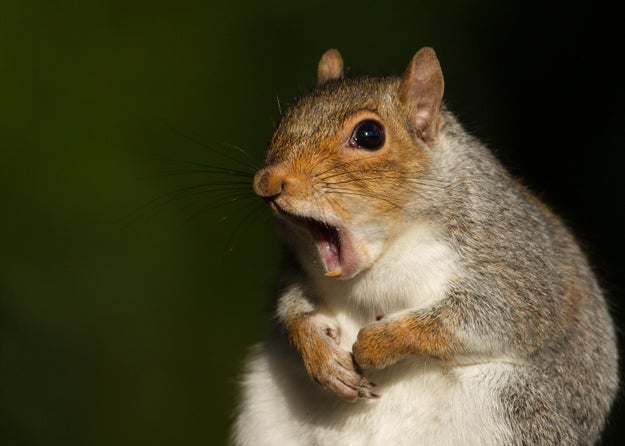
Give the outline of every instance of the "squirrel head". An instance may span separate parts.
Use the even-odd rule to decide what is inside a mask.
[[[317,86],[294,103],[282,117],[270,140],[265,164],[254,177],[254,191],[267,201],[272,209],[286,225],[290,240],[297,250],[314,269],[333,277],[351,278],[370,266],[383,251],[386,244],[411,217],[411,212],[426,204],[420,189],[429,169],[429,153],[441,127],[440,109],[444,85],[442,72],[437,58],[432,48],[423,48],[415,54],[401,78],[366,77],[343,78],[343,59],[336,49],[328,50],[319,61]]]

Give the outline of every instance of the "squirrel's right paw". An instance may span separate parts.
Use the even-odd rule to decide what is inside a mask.
[[[366,399],[379,397],[372,390],[374,384],[369,382],[364,376],[354,361],[351,353],[339,346],[340,339],[336,330],[312,318],[307,320],[301,320],[298,329],[290,331],[291,341],[302,356],[308,374],[323,387],[335,393],[343,399],[352,402],[360,398]]]
[[[312,357],[305,359],[306,368],[309,375],[323,387],[334,392],[343,399],[351,402],[355,401],[359,398],[366,399],[379,397],[373,391],[374,384],[369,382],[362,374],[356,365],[350,352],[341,348],[331,340],[320,345],[316,350]]]

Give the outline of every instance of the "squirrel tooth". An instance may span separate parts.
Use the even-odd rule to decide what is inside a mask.
[[[342,273],[338,270],[332,270],[334,271],[329,271],[325,273],[325,276],[330,277],[341,277],[342,275]]]

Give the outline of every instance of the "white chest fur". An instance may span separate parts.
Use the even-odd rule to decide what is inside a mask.
[[[350,351],[360,327],[374,320],[377,315],[386,314],[409,309],[425,308],[444,298],[449,281],[457,271],[456,255],[435,229],[425,224],[416,224],[388,243],[372,266],[351,280],[342,280],[319,275],[316,280],[316,286],[320,303],[319,312],[335,320],[341,337],[341,344]]]
[[[513,374],[514,365],[498,363],[451,368],[446,368],[437,363],[414,358],[403,361],[387,369],[369,373],[371,380],[378,383],[379,399],[349,403],[324,390],[304,373],[301,361],[285,343],[275,340],[260,347],[248,365],[248,373],[245,378],[240,413],[235,429],[236,445],[287,445],[323,446],[327,445],[356,446],[419,445],[438,446],[493,445],[510,444],[510,430],[498,404],[497,396]]]
[[[283,337],[270,338],[251,359],[243,387],[242,404],[235,431],[237,445],[285,444],[292,445],[428,445],[505,444],[509,442],[509,429],[498,412],[497,395],[513,372],[514,365],[503,363],[481,364],[453,367],[425,358],[409,358],[384,370],[367,371],[368,378],[377,384],[376,390],[382,395],[380,399],[347,403],[322,388],[307,376],[299,358]],[[349,282],[323,277],[316,284],[320,300],[320,310],[339,333],[343,348],[350,350],[360,328],[373,320],[377,314],[427,307],[443,298],[450,280],[457,271],[457,263],[453,250],[441,240],[437,232],[426,226],[415,226],[391,243],[380,255],[374,265]]]

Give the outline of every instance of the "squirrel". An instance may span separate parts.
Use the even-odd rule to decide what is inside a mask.
[[[511,176],[486,147],[464,129],[443,103],[444,79],[436,53],[428,47],[418,50],[401,77],[343,76],[343,59],[336,49],[327,50],[318,64],[317,86],[296,100],[281,117],[270,140],[264,166],[255,175],[252,188],[274,212],[286,249],[275,306],[275,324],[266,340],[254,350],[246,365],[232,439],[235,445],[584,445],[598,442],[618,386],[617,353],[614,327],[603,294],[582,250],[565,224],[523,185]]]

